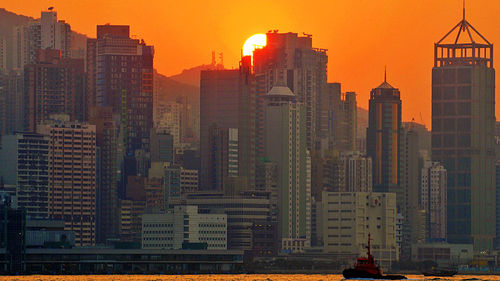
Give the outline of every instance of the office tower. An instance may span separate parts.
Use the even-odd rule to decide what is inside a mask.
[[[398,212],[402,211],[404,207],[404,194],[400,184],[400,154],[401,106],[400,91],[393,87],[384,78],[384,82],[379,86],[371,91],[369,103],[369,124],[367,130],[367,156],[372,157],[373,177],[373,190],[376,192],[393,192],[397,194],[397,202]]]
[[[174,148],[174,137],[169,130],[165,129],[152,129],[150,132],[151,135],[150,138],[151,162],[165,162],[174,163],[174,157],[175,153]]]
[[[108,239],[117,237],[118,233],[118,176],[119,168],[117,162],[117,128],[113,120],[112,111],[111,107],[93,107],[90,111],[89,123],[95,126],[96,130],[97,160],[97,198],[96,239],[98,243],[105,243]]]
[[[492,250],[495,234],[495,149],[494,145],[495,123],[495,70],[493,64],[493,45],[474,28],[465,18],[465,11],[462,20],[434,46],[435,59],[432,74],[432,160],[442,163],[447,172],[448,198],[448,208],[447,229],[448,241],[452,243],[473,243],[475,251]]]
[[[216,137],[226,130],[229,135],[229,129],[237,129],[237,135],[230,137],[238,142],[238,167],[230,167],[238,170],[236,176],[244,189],[255,189],[255,106],[256,102],[255,89],[255,79],[250,70],[250,57],[242,57],[239,70],[207,70],[201,72],[200,95],[200,154],[201,160],[200,189],[209,190],[223,189],[224,184],[215,178],[214,169],[220,169],[212,163],[215,154],[213,144],[214,140],[221,141]]]
[[[310,157],[306,148],[307,139],[306,126],[306,115],[307,111],[305,105],[297,101],[295,96],[288,87],[280,86],[274,86],[265,97],[264,116],[264,129],[265,157],[271,161],[276,162],[278,167],[279,213],[278,219],[279,225],[278,233],[281,239],[282,251],[301,252],[306,247],[310,246],[311,224],[310,226],[311,204]]]
[[[330,133],[329,138],[329,147],[342,151],[357,151],[357,145],[356,141],[357,137],[357,109],[356,94],[353,92],[341,93],[341,83],[327,83],[326,97],[324,101],[328,104],[328,129]]]
[[[146,204],[144,200],[124,199],[119,199],[119,222],[118,220],[119,227],[119,235],[120,241],[127,242],[140,242],[141,240],[142,216],[145,212]]]
[[[327,159],[323,167],[323,183],[322,181],[323,190],[327,191],[344,192],[372,192],[372,159],[363,155],[359,152],[343,152],[338,156]]]
[[[421,174],[421,206],[426,212],[427,217],[426,218],[428,236],[427,238],[434,240],[445,240],[447,236],[447,214],[446,210],[447,206],[447,170],[439,163],[428,160],[424,162]]]
[[[89,125],[55,120],[53,124],[46,124],[38,126],[38,132],[49,138],[49,175],[48,179],[49,185],[49,217],[53,219],[64,220],[66,230],[74,231],[76,235],[76,246],[87,246],[95,244],[96,198],[96,191],[97,187],[96,178],[96,129],[94,125]]]
[[[69,115],[71,120],[85,121],[87,117],[87,109],[85,106],[85,75],[84,71],[83,60],[73,59],[61,59],[61,51],[52,49],[38,50],[37,63],[26,65],[24,70],[25,80],[25,129],[31,131],[36,131],[37,126],[49,118],[51,114],[65,114]]]
[[[257,92],[260,97],[265,96],[272,87],[284,85],[297,95],[297,100],[305,105],[307,109],[307,149],[313,151],[321,138],[328,137],[328,106],[324,101],[326,92],[326,82],[327,60],[326,49],[312,48],[312,36],[308,34],[299,37],[297,33],[280,33],[276,30],[266,34],[267,38],[266,46],[260,49],[256,49],[253,54],[253,60],[257,86]],[[262,105],[259,99],[257,126],[257,136],[262,135],[263,125]],[[257,139],[257,149],[260,157],[263,152],[263,143]]]
[[[2,136],[0,155],[0,174],[3,184],[14,186],[16,191],[18,206],[25,209],[28,216],[35,219],[48,218],[49,212],[49,138],[43,135],[34,133],[17,133],[13,135]]]
[[[350,192],[328,192],[324,191],[322,196],[323,232],[323,252],[343,255],[350,254],[354,257],[365,254],[369,234],[371,239],[372,254],[379,263],[382,268],[390,268],[392,262],[398,260],[398,253],[396,241],[396,195],[392,193]]]
[[[228,191],[227,189],[232,187],[231,183],[238,177],[239,173],[238,158],[239,160],[238,135],[238,129],[234,128],[219,128],[214,125],[209,128],[210,132],[208,138],[211,152],[209,156],[210,166],[209,170],[207,171],[211,180],[208,184],[209,184],[211,190],[221,190]]]
[[[150,130],[153,126],[153,106],[152,102],[153,80],[153,61],[154,51],[152,46],[146,45],[144,41],[130,38],[129,33],[129,26],[113,25],[97,25],[97,39],[88,39],[87,44],[87,66],[89,101],[101,106],[110,106],[114,113],[120,116],[119,124],[121,135],[119,140],[123,146],[123,155],[127,155],[131,162],[135,161],[136,150],[149,151],[149,144]],[[124,176],[135,173],[135,166],[125,170]]]

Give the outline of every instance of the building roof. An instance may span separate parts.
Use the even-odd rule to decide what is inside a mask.
[[[284,96],[295,97],[295,95],[288,87],[284,86],[275,86],[265,95],[270,96]]]
[[[385,81],[376,88],[378,89],[395,89],[394,87]]]
[[[493,45],[482,35],[466,20],[465,15],[465,5],[463,11],[463,16],[462,20],[449,31],[442,39],[437,42],[437,44],[470,44]]]

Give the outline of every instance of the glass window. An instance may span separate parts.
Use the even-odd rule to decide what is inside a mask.
[[[471,83],[472,77],[471,73],[471,69],[469,68],[467,69],[458,69],[458,83],[463,84]]]
[[[444,69],[443,73],[444,79],[444,83],[447,84],[454,84],[455,82],[455,69]]]
[[[467,100],[471,98],[471,87],[469,86],[459,86],[457,89],[457,93],[458,99],[467,99]]]
[[[454,100],[456,98],[455,93],[455,87],[451,86],[453,87],[444,87],[444,99],[447,100]]]
[[[454,116],[456,114],[455,109],[455,103],[443,103],[444,111],[444,115],[449,116]]]

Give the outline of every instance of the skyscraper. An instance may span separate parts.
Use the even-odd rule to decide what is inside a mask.
[[[154,47],[146,44],[143,40],[133,39],[129,37],[129,26],[119,25],[97,25],[97,39],[88,39],[87,44],[87,66],[89,101],[96,103],[92,105],[107,106],[112,108],[114,114],[120,116],[119,126],[122,135],[120,141],[124,147],[123,153],[134,159],[136,150],[149,151],[149,144],[150,130],[153,126],[153,65]],[[129,170],[134,171],[135,167]]]
[[[278,234],[281,241],[281,247],[282,251],[301,252],[306,247],[310,246],[311,232],[311,168],[310,157],[306,147],[307,140],[306,133],[306,106],[296,100],[296,96],[288,87],[280,86],[274,86],[265,97],[264,118],[264,131],[265,157],[277,165],[278,187],[278,221],[279,225]]]
[[[40,26],[41,35],[40,40],[40,49],[53,49],[60,50],[63,58],[69,58],[71,54],[71,29],[69,24],[62,20],[57,21],[57,12],[52,10],[48,11],[41,11]]]
[[[432,71],[432,160],[442,163],[447,171],[448,198],[448,240],[453,243],[474,243],[474,251],[492,250],[495,233],[495,148],[494,140],[495,128],[495,70],[493,66],[493,45],[472,26],[465,18],[465,8],[463,19],[434,46],[434,67]]]
[[[284,85],[297,95],[297,100],[305,105],[307,110],[307,149],[311,151],[316,150],[319,140],[328,136],[328,105],[325,101],[327,80],[326,74],[327,70],[327,49],[312,48],[312,36],[308,34],[299,37],[297,33],[280,33],[276,31],[266,33],[267,45],[261,49],[256,49],[253,54],[254,68],[257,86],[257,94],[261,97],[265,96],[272,87]],[[258,104],[257,135],[262,135],[263,123],[262,104]],[[263,148],[262,142],[258,140],[257,145],[258,156],[262,156]]]
[[[404,198],[400,184],[400,173],[399,175],[400,155],[401,105],[400,92],[385,80],[382,84],[371,91],[369,103],[369,125],[367,129],[367,155],[372,158],[373,176],[373,189],[377,192],[393,192],[397,193],[398,213],[402,207]]]
[[[328,129],[330,133],[329,136],[329,147],[342,151],[355,151],[357,146],[356,142],[357,134],[357,110],[356,93],[353,92],[341,93],[341,83],[327,83],[326,99],[322,101],[328,104]]]
[[[200,154],[201,160],[200,189],[211,190],[222,188],[223,184],[217,182],[215,178],[213,156],[214,156],[213,137],[223,130],[236,129],[238,135],[231,137],[238,142],[238,163],[237,172],[238,182],[246,189],[255,189],[255,113],[256,108],[255,79],[251,71],[251,57],[247,56],[242,58],[239,69],[231,70],[207,70],[201,72],[200,95]],[[214,127],[219,132],[214,134]]]

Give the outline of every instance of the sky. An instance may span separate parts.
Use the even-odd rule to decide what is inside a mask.
[[[431,116],[431,71],[433,64],[433,45],[462,19],[462,0],[285,0],[254,0],[250,1],[228,0],[186,0],[182,1],[160,0],[135,1],[127,0],[2,0],[1,7],[13,12],[39,18],[41,10],[54,6],[59,18],[67,21],[75,31],[95,38],[97,24],[126,24],[131,26],[131,34],[155,46],[155,67],[161,74],[172,75],[194,66],[211,63],[211,51],[224,52],[224,65],[229,68],[237,67],[244,41],[251,35],[277,29],[281,32],[292,32],[312,34],[314,47],[328,49],[328,82],[342,82],[342,91],[356,91],[359,106],[367,109],[370,90],[383,82],[384,66],[387,66],[388,83],[401,90],[404,121],[412,120],[429,125]],[[466,5],[467,20],[492,43],[500,42],[500,0],[467,0]],[[500,58],[497,47],[494,58]],[[499,102],[495,109],[500,110]]]

